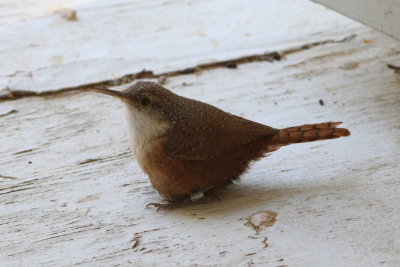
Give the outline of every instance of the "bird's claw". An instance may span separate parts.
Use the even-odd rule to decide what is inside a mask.
[[[167,209],[170,210],[175,208],[179,206],[178,203],[149,203],[146,205],[146,209],[147,208],[152,206],[157,208],[156,211],[159,212],[159,210],[163,209]]]

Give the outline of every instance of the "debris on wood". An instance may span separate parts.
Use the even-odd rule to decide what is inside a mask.
[[[158,78],[158,83],[162,85],[165,85],[167,81],[167,77],[163,75]]]
[[[389,69],[393,69],[395,72],[396,73],[400,73],[400,66],[398,66],[391,64],[387,64],[387,66]]]
[[[250,253],[243,255],[246,256],[251,256],[256,254],[256,252],[252,252],[254,253]]]
[[[265,237],[262,242],[264,245],[263,249],[264,248],[266,248],[270,245],[267,243],[268,239],[269,238]]]
[[[186,68],[178,72],[181,74],[188,74],[193,73],[197,70],[195,68],[191,67],[190,68]]]
[[[280,61],[281,60],[283,55],[279,52],[275,51],[271,53],[271,57],[272,56],[274,60]]]
[[[76,21],[78,20],[77,15],[77,14],[76,10],[65,10],[61,13],[61,17],[66,20],[69,21]]]
[[[226,65],[227,68],[233,68],[231,69],[237,68],[237,63],[233,61],[229,61],[231,62],[227,62]]]
[[[373,40],[368,39],[364,39],[363,37],[362,42],[367,44],[368,43],[373,42]]]
[[[182,86],[191,86],[195,83],[190,83],[182,82]]]

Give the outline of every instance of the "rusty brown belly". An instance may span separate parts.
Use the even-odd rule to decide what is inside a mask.
[[[164,152],[162,148],[162,142],[153,145],[151,151],[147,152],[142,158],[140,162],[141,166],[148,176],[154,188],[164,197],[169,200],[176,201],[190,196],[200,191],[216,187],[220,187],[227,184],[232,180],[237,179],[246,169],[250,161],[262,156],[262,147],[261,143],[256,143],[243,147],[239,147],[234,151],[218,158],[205,160],[181,160],[168,157]]]

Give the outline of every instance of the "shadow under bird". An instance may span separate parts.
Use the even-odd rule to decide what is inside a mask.
[[[328,122],[277,129],[230,114],[209,104],[180,96],[155,83],[149,82],[138,82],[123,91],[116,91],[104,88],[92,88],[91,90],[119,98],[124,103],[126,120],[128,129],[130,147],[143,171],[148,175],[152,185],[169,203],[149,203],[157,207],[171,207],[186,201],[193,201],[203,198],[205,193],[224,187],[240,177],[242,173],[246,170],[251,162],[261,158],[283,146],[291,144],[337,138],[351,135],[347,129],[336,127],[342,122]]]

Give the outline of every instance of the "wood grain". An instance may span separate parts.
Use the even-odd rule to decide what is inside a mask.
[[[100,0],[86,2],[82,0],[73,0],[83,4],[74,6],[64,0],[65,6],[77,11],[77,21],[70,21],[63,19],[55,5],[44,2],[43,7],[48,13],[42,12],[42,17],[15,24],[1,31],[0,56],[5,64],[0,64],[0,94],[6,94],[8,90],[39,92],[79,86],[85,84],[118,78],[126,74],[136,73],[146,69],[158,73],[192,67],[196,65],[282,49],[329,38],[338,39],[348,35],[357,25],[350,20],[308,1],[288,0],[273,4],[259,0],[244,4],[240,0],[200,1],[189,1],[157,0],[150,1]],[[23,10],[25,5],[31,6],[24,0],[18,5],[12,0],[7,0],[9,6],[19,6]],[[311,15],[315,18],[316,23],[309,19]],[[23,18],[26,11],[20,11]],[[78,69],[85,71],[72,71]]]
[[[0,103],[0,258],[1,266],[157,266],[254,266],[327,266],[397,266],[400,262],[400,231],[398,225],[400,218],[399,174],[400,148],[400,76],[385,66],[389,63],[398,64],[400,57],[399,42],[354,23],[354,31],[343,30],[346,36],[355,33],[356,37],[348,42],[327,44],[300,51],[275,62],[257,62],[239,65],[237,69],[221,68],[167,78],[165,86],[179,94],[210,103],[232,113],[278,128],[324,121],[341,121],[353,133],[350,137],[316,143],[306,143],[283,148],[255,164],[239,183],[230,187],[220,195],[221,200],[160,213],[144,208],[147,203],[161,201],[129,152],[125,127],[121,118],[122,104],[110,98],[88,92],[69,92],[40,97],[28,97]],[[273,224],[258,232],[247,225],[249,217],[259,213],[274,214]],[[186,59],[168,67],[191,66]],[[35,88],[39,88],[48,78],[35,80]],[[82,68],[69,66],[69,73],[81,72]],[[140,12],[148,10],[156,1],[144,5]],[[67,86],[67,81],[63,80],[54,88]],[[89,72],[98,73],[98,63]],[[232,55],[215,51],[224,58]],[[141,38],[157,39],[150,34]],[[241,53],[255,51],[250,48]],[[262,42],[268,46],[267,38]]]

